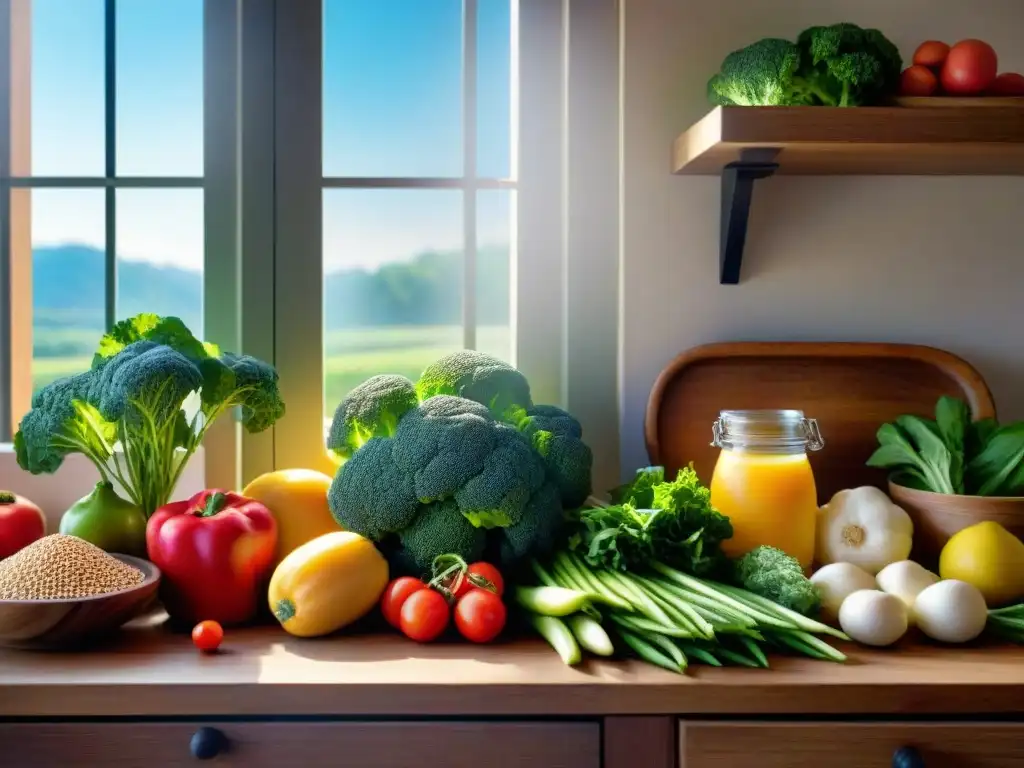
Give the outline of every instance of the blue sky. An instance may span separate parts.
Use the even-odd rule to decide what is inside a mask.
[[[461,0],[326,0],[324,11],[324,173],[330,176],[452,176],[461,174]],[[119,175],[185,176],[202,174],[202,0],[117,0],[117,162]],[[103,0],[32,0],[32,114],[33,174],[43,176],[100,176],[104,170]],[[325,267],[366,266],[408,258],[427,248],[459,248],[462,234],[461,193],[449,190],[328,190],[324,204]],[[202,262],[202,196],[198,190],[119,190],[117,240],[120,257],[199,269]],[[478,0],[478,174],[503,177],[509,174],[509,68],[510,0]],[[81,241],[103,247],[103,196],[100,190],[41,190],[33,193],[33,242],[38,245]],[[478,225],[481,245],[508,241],[509,193],[481,192]]]

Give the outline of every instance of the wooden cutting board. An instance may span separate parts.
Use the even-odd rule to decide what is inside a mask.
[[[705,345],[683,353],[665,368],[652,389],[646,414],[645,434],[650,463],[664,466],[671,475],[692,461],[701,481],[709,484],[719,450],[711,445],[713,423],[723,409],[799,409],[818,422],[826,447],[810,455],[821,504],[839,489],[871,484],[886,489],[886,472],[864,466],[877,444],[875,434],[880,425],[906,413],[932,417],[937,399],[945,393],[966,400],[975,419],[996,416],[990,389],[979,372],[964,360],[948,352],[927,346],[873,343],[740,342]]]

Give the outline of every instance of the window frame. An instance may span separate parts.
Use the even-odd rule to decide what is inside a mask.
[[[104,191],[105,229],[105,324],[108,329],[116,320],[117,266],[117,189],[200,189],[203,194],[203,329],[195,329],[206,338],[229,348],[238,348],[240,305],[237,276],[241,267],[237,238],[239,185],[237,151],[241,115],[238,105],[239,72],[238,63],[241,0],[203,0],[203,174],[198,176],[118,176],[116,162],[117,0],[104,0],[104,174],[100,176],[35,176],[31,168],[31,33],[32,3],[21,0],[0,0],[0,153],[0,295],[9,309],[0,313],[0,440],[11,439],[21,416],[29,409],[32,390],[32,266],[31,191],[37,189],[100,189]],[[237,462],[232,460],[239,443],[238,427],[227,419],[211,428],[203,454],[207,481],[234,485],[238,476]]]
[[[516,215],[510,243],[512,268],[510,321],[514,364],[530,378],[535,400],[567,406],[583,421],[595,453],[595,486],[618,477],[618,312],[618,135],[618,37],[620,8],[617,0],[519,0],[512,49],[513,81],[511,179],[476,178],[476,0],[463,0],[463,175],[451,178],[325,178],[322,166],[322,3],[277,2],[275,59],[276,199],[275,339],[275,358],[289,415],[275,426],[275,466],[311,466],[333,474],[334,468],[323,445],[324,384],[322,226],[323,190],[334,188],[463,189],[464,286],[463,339],[467,349],[475,345],[476,192],[481,189],[516,189]]]

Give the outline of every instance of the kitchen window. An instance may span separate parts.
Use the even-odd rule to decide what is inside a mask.
[[[344,393],[375,372],[416,374],[428,361],[457,348],[481,349],[518,365],[531,380],[537,400],[567,405],[584,419],[600,463],[617,463],[615,420],[617,296],[618,10],[615,0],[325,0],[321,2],[202,0],[2,0],[5,97],[0,169],[0,304],[0,440],[15,427],[35,385],[85,366],[99,333],[115,319],[143,310],[180,315],[208,340],[275,362],[289,413],[271,431],[244,437],[231,423],[212,431],[206,443],[207,482],[236,483],[274,467],[305,465],[333,471],[323,446],[323,429]],[[42,263],[58,246],[90,248],[84,275]]]

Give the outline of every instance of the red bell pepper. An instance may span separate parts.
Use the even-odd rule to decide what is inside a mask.
[[[184,501],[170,503],[156,510],[148,521],[146,533],[148,558],[162,570],[161,596],[171,618],[192,623],[204,620],[215,620],[224,625],[240,624],[255,618],[271,572],[277,541],[277,524],[269,509],[260,503],[236,493],[219,490],[205,490]]]

